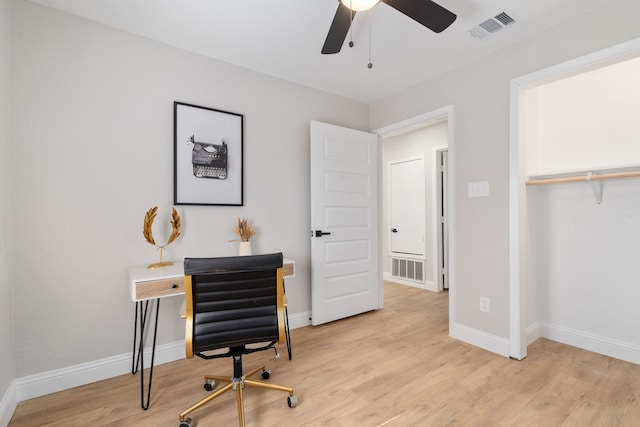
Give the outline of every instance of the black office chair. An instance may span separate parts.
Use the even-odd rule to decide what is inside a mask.
[[[243,387],[248,386],[278,390],[288,392],[287,402],[290,407],[296,407],[297,401],[292,388],[249,379],[260,371],[264,380],[269,378],[270,372],[264,365],[244,375],[242,365],[242,355],[274,348],[276,344],[284,342],[285,333],[284,326],[283,292],[282,253],[275,254],[217,258],[186,258],[184,262],[186,303],[186,355],[188,359],[196,355],[204,359],[233,357],[233,376],[205,375],[205,390],[212,391],[218,382],[226,383],[214,392],[179,414],[180,427],[191,427],[192,420],[185,416],[228,391],[235,390],[240,427],[244,427]]]

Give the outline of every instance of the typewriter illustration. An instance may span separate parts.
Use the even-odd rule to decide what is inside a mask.
[[[227,144],[223,139],[221,145],[195,141],[194,134],[188,139],[193,144],[192,155],[193,173],[196,178],[201,178],[227,179]]]

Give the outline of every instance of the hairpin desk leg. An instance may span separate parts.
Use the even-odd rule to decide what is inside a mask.
[[[285,324],[286,342],[289,360],[293,359],[292,358],[292,354],[291,343],[289,325],[288,314],[288,310],[285,306]]]
[[[138,338],[138,314],[139,310],[144,313],[142,316],[143,320],[140,328],[143,332],[144,328],[144,321],[146,318],[146,314],[149,302],[148,300],[146,301],[137,301],[135,305],[134,322],[134,334],[133,338],[132,361],[132,366],[131,373],[136,374],[139,368],[140,358]],[[142,337],[142,332],[141,332],[139,337]]]
[[[159,299],[156,299],[156,308],[152,347],[151,362],[149,369],[149,375],[146,401],[145,403],[144,390],[144,330],[146,322],[149,303],[149,300],[145,301],[137,301],[134,319],[134,340],[132,356],[132,374],[135,374],[140,368],[141,378],[141,408],[146,411],[149,407],[153,373],[157,332],[159,309]]]
[[[292,353],[291,342],[289,325],[288,312],[288,304],[284,307],[285,317],[285,334],[289,361],[290,360],[292,359]],[[286,290],[284,284],[284,280],[283,282],[283,290],[286,294]]]

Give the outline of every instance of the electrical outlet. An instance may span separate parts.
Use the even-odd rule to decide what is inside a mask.
[[[486,313],[490,313],[490,298],[486,297],[480,297],[480,311]]]

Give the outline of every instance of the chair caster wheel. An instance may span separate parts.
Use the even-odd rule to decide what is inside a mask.
[[[216,383],[215,380],[207,380],[204,385],[204,389],[207,391],[211,391],[216,387]]]
[[[297,406],[298,401],[296,396],[294,395],[292,395],[287,397],[287,403],[290,408],[293,408]]]
[[[192,422],[191,418],[186,418],[184,421],[180,422],[179,427],[190,427],[192,426]]]
[[[270,377],[271,370],[264,370],[261,375],[264,380],[269,379]]]

